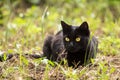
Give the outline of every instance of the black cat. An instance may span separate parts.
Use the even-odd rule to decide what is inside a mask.
[[[90,32],[89,27],[87,22],[83,22],[80,26],[74,26],[66,24],[64,21],[61,21],[62,30],[60,31],[55,35],[51,35],[47,37],[45,41],[43,46],[43,50],[44,56],[53,61],[57,61],[58,62],[62,61],[63,58],[66,58],[68,62],[68,66],[77,67],[80,65],[84,65],[90,62],[90,59],[95,57],[96,55],[98,45],[98,41],[97,40],[94,36],[90,36]]]

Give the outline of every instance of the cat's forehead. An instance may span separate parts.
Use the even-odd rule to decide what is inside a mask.
[[[79,34],[79,32],[75,30],[80,26],[71,26],[71,30],[69,31],[68,29],[68,32],[65,32],[69,35],[75,36]]]
[[[70,27],[74,30],[77,30],[75,29],[79,26],[72,26]]]
[[[71,28],[72,32],[76,32],[76,29],[80,28],[78,27],[80,26],[71,26]]]

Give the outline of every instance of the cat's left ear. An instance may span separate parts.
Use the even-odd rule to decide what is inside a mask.
[[[79,27],[79,29],[82,35],[89,36],[90,34],[89,26],[87,22],[86,21],[82,23]]]
[[[71,28],[72,27],[63,21],[61,21],[61,25],[64,33],[69,31]]]

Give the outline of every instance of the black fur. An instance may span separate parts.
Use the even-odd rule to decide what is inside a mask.
[[[53,61],[58,61],[58,62],[62,60],[60,59],[64,58],[62,57],[66,55],[61,53],[64,53],[64,49],[65,50],[62,37],[63,37],[62,32],[61,30],[60,32],[59,32],[55,35],[54,36],[50,35],[46,38],[45,43],[44,41],[43,52],[45,54],[42,54],[46,57],[48,58],[46,59],[49,59]]]
[[[89,27],[87,22],[83,22],[80,26],[74,26],[66,24],[64,21],[61,21],[62,30],[57,33],[56,35],[48,36],[45,41],[43,46],[43,50],[44,56],[53,61],[58,61],[58,62],[62,61],[63,58],[66,58],[68,62],[68,66],[77,67],[80,65],[84,65],[90,62],[90,59],[95,57],[97,50],[98,43],[97,39],[93,36],[90,36],[90,32]],[[78,41],[77,43],[75,40],[78,36],[80,39],[79,43]],[[67,36],[70,40],[71,41],[66,41],[65,39]]]

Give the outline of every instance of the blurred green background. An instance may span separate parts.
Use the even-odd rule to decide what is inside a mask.
[[[118,0],[59,0],[10,0],[0,0],[0,50],[9,52],[10,53],[18,52],[18,48],[20,47],[21,51],[24,52],[26,51],[31,53],[33,51],[41,51],[44,39],[48,34],[53,34],[60,30],[61,28],[60,21],[63,20],[69,24],[76,25],[80,25],[83,21],[87,21],[89,24],[91,32],[92,33],[96,36],[97,36],[100,44],[99,47],[100,51],[105,52],[103,53],[108,54],[110,53],[115,54],[119,52],[120,44],[119,37],[120,39],[120,1]],[[104,48],[106,47],[107,49]]]

